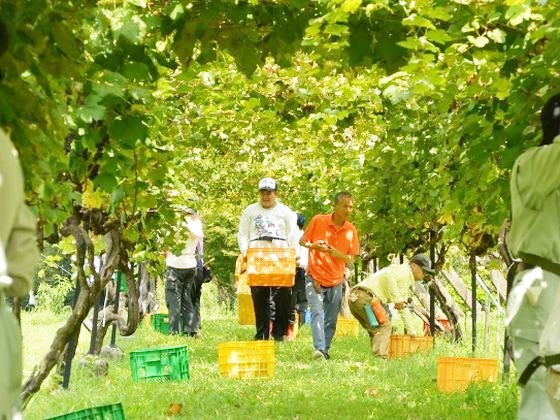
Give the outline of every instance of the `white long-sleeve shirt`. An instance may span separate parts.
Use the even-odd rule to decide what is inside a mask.
[[[241,254],[245,256],[248,248],[265,248],[269,247],[294,248],[297,254],[298,248],[297,229],[297,216],[289,207],[277,201],[273,207],[269,208],[264,208],[259,202],[251,204],[245,208],[241,216],[238,232],[238,244]],[[269,238],[269,240],[263,240],[258,238]]]
[[[298,228],[297,233],[297,242],[299,246],[299,256],[298,265],[303,268],[307,270],[308,262],[308,248],[299,245],[299,241],[303,235],[304,231]]]
[[[187,239],[185,243],[185,246],[181,252],[181,255],[175,255],[170,252],[167,253],[166,262],[166,266],[181,269],[195,268],[197,264],[196,259],[196,248],[199,241],[203,236],[203,229],[201,221],[198,217],[188,216],[182,227],[187,228]]]

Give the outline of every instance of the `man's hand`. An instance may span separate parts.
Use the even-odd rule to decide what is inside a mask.
[[[406,305],[406,302],[395,302],[394,305],[395,309],[400,310],[404,309]]]
[[[322,252],[326,252],[330,250],[331,248],[330,246],[325,243],[325,241],[321,240],[320,240],[316,242],[309,248]]]

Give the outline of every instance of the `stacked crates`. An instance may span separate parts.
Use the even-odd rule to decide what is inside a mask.
[[[58,416],[48,418],[47,420],[124,420],[125,418],[123,408],[121,402],[116,404],[88,408]]]
[[[335,337],[350,336],[355,337],[359,335],[360,327],[361,327],[359,321],[352,317],[345,317],[339,316],[337,320],[337,324],[336,328]]]
[[[481,381],[496,382],[498,375],[498,363],[496,359],[468,358],[444,357],[439,357],[437,364],[437,388],[441,391],[446,392],[465,391],[469,384]]]
[[[274,376],[276,365],[274,345],[274,341],[246,341],[226,342],[218,344],[218,354],[219,372],[221,376],[238,379],[239,378],[270,378]]]
[[[294,283],[296,267],[295,250],[290,248],[250,248],[247,252],[247,280],[249,286],[264,286],[287,287],[292,287]]]
[[[130,359],[132,378],[135,381],[146,379],[181,380],[190,378],[188,358],[188,351],[186,346],[177,346],[173,347],[168,347],[153,349],[134,351],[130,352]]]

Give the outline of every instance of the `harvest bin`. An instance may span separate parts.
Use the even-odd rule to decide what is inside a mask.
[[[429,336],[420,336],[398,335],[392,335],[390,339],[389,354],[389,358],[396,358],[405,356],[417,352],[431,350],[433,347],[433,337]]]
[[[389,354],[389,358],[395,358],[402,357],[415,352],[416,350],[416,344],[411,341],[412,336],[406,335],[393,335],[390,337]]]
[[[47,420],[124,420],[125,418],[123,408],[121,403],[117,403],[111,405],[101,406],[84,409],[66,414],[48,418]]]
[[[169,315],[167,314],[163,314],[157,313],[155,314],[151,314],[151,323],[154,329],[155,330],[164,334],[168,334],[169,332]]]
[[[255,325],[255,317],[252,296],[250,293],[238,293],[237,296],[238,321],[240,325]]]
[[[186,346],[175,346],[156,349],[134,351],[130,353],[130,359],[132,378],[135,382],[141,379],[181,380],[190,378],[188,359],[188,351]]]
[[[437,363],[437,388],[441,391],[446,392],[465,391],[470,383],[481,381],[495,382],[498,375],[498,363],[496,359],[468,358],[440,357]]]
[[[411,342],[415,342],[416,344],[416,350],[417,352],[426,351],[432,350],[434,345],[434,338],[431,336],[415,336],[411,337]]]
[[[274,376],[276,367],[275,356],[274,341],[246,341],[226,342],[218,344],[218,354],[219,372],[221,376],[232,378],[253,378],[266,377],[270,378]]]
[[[290,248],[250,248],[247,252],[247,282],[249,286],[263,286],[292,287],[294,284],[295,270],[295,250]]]
[[[335,334],[336,337],[345,336],[358,336],[361,327],[359,321],[354,318],[350,317],[344,317],[340,316],[337,320],[337,324]]]

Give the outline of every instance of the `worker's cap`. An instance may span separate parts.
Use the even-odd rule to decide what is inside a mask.
[[[276,191],[277,188],[276,181],[272,178],[267,177],[260,180],[258,184],[258,190],[261,191],[265,190],[266,191]]]
[[[420,253],[413,256],[410,261],[416,264],[421,267],[424,272],[431,274],[436,274],[436,272],[431,266],[431,264],[429,259],[425,254],[421,253]]]

